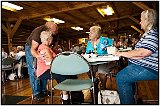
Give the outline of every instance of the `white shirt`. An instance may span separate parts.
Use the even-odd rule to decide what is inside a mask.
[[[6,52],[2,52],[2,61],[5,57],[6,59],[8,55]]]
[[[19,60],[22,56],[25,56],[25,52],[24,51],[20,51],[16,54],[15,59],[15,60]]]

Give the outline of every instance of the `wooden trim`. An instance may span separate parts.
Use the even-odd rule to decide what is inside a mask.
[[[18,20],[14,26],[11,33],[11,37],[12,39],[14,35],[22,21],[22,19],[18,19]]]
[[[5,32],[7,35],[8,30],[2,22],[2,28]]]
[[[132,16],[129,16],[129,18],[133,21],[138,24],[140,23],[139,20],[138,20]]]
[[[131,2],[140,8],[144,10],[150,9],[148,6],[141,2]]]
[[[41,14],[39,13],[35,14],[31,16],[21,16],[21,19],[24,19],[22,20],[26,19],[30,19],[39,17],[43,16],[57,13],[66,12],[71,10],[82,9],[80,8],[85,8],[98,5],[107,3],[105,2],[93,2],[92,4],[84,3],[86,4],[77,5],[72,8],[63,8],[58,11],[53,10],[49,11],[46,13]]]
[[[94,21],[84,23],[76,24],[74,26],[77,26],[91,24],[96,23],[107,22],[119,20],[124,19],[129,17],[129,15],[126,15],[121,17],[117,18],[119,17],[115,17],[105,20],[100,20],[93,22]],[[73,26],[73,25],[65,25],[67,26],[58,27],[60,28],[64,28]],[[133,14],[132,16],[136,16],[140,14],[141,13],[135,13],[137,14]]]

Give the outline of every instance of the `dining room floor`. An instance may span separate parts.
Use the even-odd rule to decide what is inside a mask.
[[[0,104],[23,104],[32,104],[31,99],[32,101],[31,97],[32,91],[30,86],[29,79],[27,76],[26,78],[15,80],[9,80],[4,83],[6,84],[2,84],[1,82],[1,95],[3,102]],[[142,98],[143,99],[158,99],[158,81],[141,81],[143,82],[138,82],[139,86],[138,88],[139,94],[138,96]],[[117,90],[116,79],[115,77],[112,77],[112,89],[111,87],[110,78],[108,78],[108,80],[106,84],[106,86],[108,89]],[[60,93],[58,90],[54,90],[54,93],[53,104],[61,104]],[[89,90],[83,90],[84,98],[84,104],[92,101],[91,96],[91,94]],[[36,103],[38,102],[33,102],[33,104],[51,104],[51,97],[45,97],[45,101],[44,102]],[[88,78],[88,76],[87,74],[83,74],[80,76],[78,76],[79,79],[84,78]],[[54,79],[53,82],[53,84],[55,84],[57,83]],[[50,85],[50,81],[49,80],[48,85]],[[16,98],[16,101],[14,101],[12,100]],[[152,103],[153,105],[153,102]]]

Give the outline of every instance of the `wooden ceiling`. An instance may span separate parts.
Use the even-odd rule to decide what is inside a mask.
[[[66,22],[63,24],[58,24],[59,28],[59,34],[60,38],[65,39],[76,39],[82,37],[88,37],[88,35],[84,32],[89,31],[89,27],[95,24],[99,24],[102,28],[103,33],[110,35],[116,35],[119,33],[126,32],[129,34],[137,32],[132,28],[129,26],[133,25],[140,29],[139,20],[140,22],[140,13],[144,10],[151,8],[156,9],[158,10],[159,4],[159,2],[155,1],[150,1],[144,2],[146,1],[136,2],[129,2],[131,1],[123,2],[114,1],[112,2],[84,2],[66,1],[60,2],[56,1],[56,2],[51,1],[43,2],[33,1],[35,2],[12,1],[11,3],[18,5],[23,7],[24,9],[20,11],[14,12],[3,9],[1,9],[2,29],[2,46],[8,44],[7,36],[6,32],[9,30],[5,29],[11,27],[12,33],[13,34],[11,37],[13,45],[22,45],[26,42],[25,41],[30,34],[34,28],[43,24],[46,22],[43,18],[48,16],[57,18],[62,20]],[[115,14],[111,16],[106,16],[104,17],[100,15],[96,9],[98,7],[107,6],[105,5],[109,5],[112,6],[115,12]],[[84,30],[82,31],[77,31],[69,28],[73,26],[79,26],[84,28]]]

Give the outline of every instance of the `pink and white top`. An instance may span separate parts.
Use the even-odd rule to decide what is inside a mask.
[[[36,74],[38,78],[40,76],[47,71],[49,68],[50,70],[50,64],[47,63],[51,63],[52,60],[56,55],[52,50],[51,48],[43,44],[41,44],[40,46],[39,44],[38,51],[38,55],[39,53],[42,57],[37,59],[37,67]],[[49,56],[49,51],[52,55],[53,56]],[[45,54],[45,58],[44,56]]]

